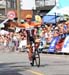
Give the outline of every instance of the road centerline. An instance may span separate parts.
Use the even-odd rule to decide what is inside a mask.
[[[45,75],[41,73],[36,71],[31,70],[27,70],[27,71],[32,73],[36,75]]]

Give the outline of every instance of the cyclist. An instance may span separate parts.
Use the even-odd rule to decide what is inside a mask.
[[[22,26],[26,28],[27,36],[27,42],[29,49],[28,54],[31,66],[32,64],[32,55],[33,49],[32,45],[34,45],[36,47],[38,47],[39,42],[38,44],[37,41],[35,43],[34,30],[34,26],[37,26],[42,24],[40,23],[36,23],[32,21],[32,15],[28,15],[30,14],[26,15],[26,19],[25,17],[26,22],[23,24],[24,25]],[[35,44],[36,44],[37,45],[35,45]]]

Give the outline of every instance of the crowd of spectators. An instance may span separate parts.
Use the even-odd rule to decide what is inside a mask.
[[[39,26],[41,27],[35,27],[34,30],[34,38],[37,34],[41,40],[40,39],[41,43],[42,41],[43,47],[47,47],[46,46],[47,43],[51,43],[53,37],[56,37],[58,33],[58,37],[59,35],[61,39],[66,37],[69,33],[69,21],[64,21],[56,23],[56,25],[50,24],[43,24]],[[17,28],[16,26],[14,30],[9,29],[11,30],[7,30],[3,28],[1,29],[0,30],[0,49],[3,50],[1,49],[5,50],[7,47],[12,49],[8,49],[11,51],[21,51],[22,46],[27,46],[27,34],[26,30],[21,28],[20,30],[16,32],[16,28]]]

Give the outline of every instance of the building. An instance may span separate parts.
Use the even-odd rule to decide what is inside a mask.
[[[56,4],[56,0],[35,0],[36,6],[36,10],[40,12],[41,15],[45,14],[53,8]]]
[[[16,0],[0,0],[0,20],[3,20],[7,18],[7,15],[8,11],[12,10],[16,10]]]
[[[0,0],[0,21],[6,18],[5,17],[6,13],[5,15],[6,9],[5,11],[6,7],[6,2],[4,0]]]
[[[33,14],[33,12],[37,13],[36,12],[41,14],[46,13],[55,5],[55,0],[0,0],[0,17],[6,18],[7,17],[7,13],[10,11],[14,11],[16,13],[16,17],[23,19],[25,18],[26,14]]]

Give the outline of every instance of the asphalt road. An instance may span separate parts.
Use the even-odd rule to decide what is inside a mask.
[[[23,53],[11,52],[0,52],[0,75],[69,75],[69,55],[63,55],[49,54],[40,54],[41,58],[41,66],[39,68],[35,66],[33,67],[30,66],[28,58],[27,53]]]

